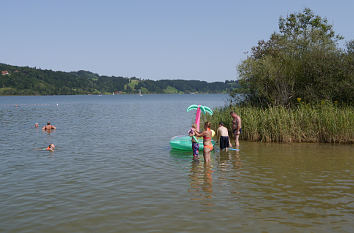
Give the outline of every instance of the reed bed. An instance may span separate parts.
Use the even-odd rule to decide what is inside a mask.
[[[333,143],[345,143],[350,144],[354,143],[354,107],[350,106],[344,107],[340,107],[328,102],[315,105],[301,104],[293,108],[288,108],[281,106],[262,108],[247,106],[238,106],[218,108],[214,110],[213,116],[207,116],[206,120],[211,122],[213,128],[217,128],[220,121],[224,122],[225,126],[229,129],[231,136],[231,128],[232,124],[230,115],[230,111],[234,111],[242,118],[242,132],[240,136],[241,140],[268,142],[288,143],[295,142],[310,142]]]

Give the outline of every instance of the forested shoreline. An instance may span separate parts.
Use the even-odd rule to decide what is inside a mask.
[[[177,94],[202,93],[227,93],[237,86],[237,81],[213,82],[209,82],[197,80],[157,80],[157,81],[133,77],[127,78],[128,77],[103,76],[87,71],[82,70],[74,72],[69,72],[46,70],[36,68],[15,66],[0,63],[0,95],[66,95],[89,94],[136,94],[141,92],[143,94]]]

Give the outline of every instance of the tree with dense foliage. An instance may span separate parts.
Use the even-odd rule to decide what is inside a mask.
[[[249,56],[238,67],[240,88],[235,90],[231,95],[235,99],[242,93],[243,102],[258,106],[280,105],[289,106],[301,101],[312,103],[324,100],[348,104],[352,104],[354,99],[354,76],[353,53],[354,45],[353,41],[348,42],[346,50],[340,49],[337,42],[343,39],[343,37],[335,33],[332,25],[328,24],[328,20],[314,14],[310,9],[306,8],[302,12],[289,14],[286,18],[280,17],[279,22],[279,32],[274,32],[268,41],[259,41],[257,46],[253,47]]]

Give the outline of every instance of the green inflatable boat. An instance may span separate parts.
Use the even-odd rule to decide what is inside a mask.
[[[192,146],[191,137],[189,136],[176,136],[172,138],[171,137],[170,144],[171,148],[176,150],[191,151],[192,151]],[[204,146],[203,145],[203,139],[201,138],[199,139],[198,140],[199,146],[199,150],[202,151]],[[213,146],[215,145],[215,141],[213,139],[212,142]]]

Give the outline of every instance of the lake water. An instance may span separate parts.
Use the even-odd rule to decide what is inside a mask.
[[[185,134],[194,120],[195,112],[185,112],[190,104],[201,104],[212,107],[225,105],[227,96],[223,95],[145,95],[141,97],[133,95],[110,96],[54,96],[32,97],[0,97],[0,232],[216,232],[353,232],[354,206],[354,145],[304,144],[268,144],[241,142],[241,152],[213,152],[211,165],[205,166],[203,162],[193,163],[191,153],[170,151],[169,141],[172,136]],[[49,134],[33,126],[36,121],[43,126],[49,119],[58,129]],[[56,145],[56,151],[51,153],[43,150],[50,142]]]

